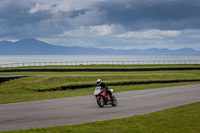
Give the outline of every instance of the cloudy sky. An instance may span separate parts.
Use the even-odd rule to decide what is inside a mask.
[[[42,41],[57,45],[68,46],[95,47],[102,48],[125,49],[138,49],[159,48],[178,49],[187,47],[188,48],[192,48],[196,50],[200,50],[200,0],[0,0],[0,40],[8,40],[13,41],[26,38],[36,38]]]

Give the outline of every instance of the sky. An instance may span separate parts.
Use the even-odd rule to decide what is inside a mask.
[[[51,44],[65,46],[71,46],[92,47],[101,48],[124,49],[139,49],[160,48],[158,49],[166,48],[171,49],[192,48],[196,50],[200,50],[200,0],[0,0],[0,40],[14,41],[27,38],[34,38]]]

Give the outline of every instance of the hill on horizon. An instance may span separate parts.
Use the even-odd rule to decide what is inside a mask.
[[[200,49],[199,51],[195,51],[194,49],[189,48],[185,48],[176,50],[162,49],[154,48],[143,50],[136,49],[124,50],[104,49],[88,47],[87,48],[83,47],[75,46],[71,47],[65,46],[58,46],[46,43],[33,38],[28,38],[30,39],[23,39],[15,42],[5,41],[1,41],[0,44],[0,55],[200,55]]]

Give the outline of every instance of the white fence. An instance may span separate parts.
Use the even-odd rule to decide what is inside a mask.
[[[56,66],[73,65],[150,65],[155,64],[153,65],[160,64],[200,64],[200,60],[162,60],[158,60],[156,61],[75,61],[57,62],[34,62],[16,63],[4,64],[0,64],[0,68],[15,67],[33,66]]]

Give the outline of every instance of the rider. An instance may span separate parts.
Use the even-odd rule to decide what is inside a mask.
[[[112,102],[112,93],[108,88],[107,84],[104,83],[100,80],[102,79],[98,79],[96,82],[98,87],[99,85],[103,90],[104,88],[109,95],[110,95],[111,100]]]

